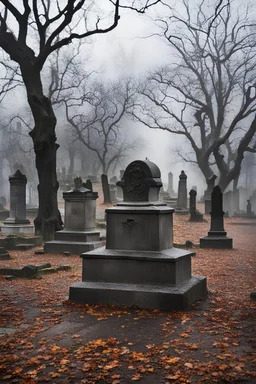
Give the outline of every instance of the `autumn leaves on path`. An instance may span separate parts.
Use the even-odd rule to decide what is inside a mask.
[[[195,305],[191,310],[183,312],[179,311],[164,312],[98,305],[79,305],[67,301],[69,285],[81,280],[81,259],[77,256],[65,257],[61,255],[35,255],[33,250],[22,252],[11,251],[12,260],[2,261],[3,266],[13,267],[50,262],[53,266],[69,263],[72,267],[71,271],[61,271],[52,275],[46,275],[40,280],[17,279],[10,281],[0,276],[0,322],[2,328],[9,329],[9,333],[0,336],[0,381],[4,383],[107,383],[118,384],[135,382],[152,384],[165,383],[252,383],[256,382],[255,361],[255,302],[250,299],[250,293],[255,290],[255,226],[241,225],[242,219],[229,219],[225,224],[225,228],[234,239],[234,250],[226,250],[196,249],[197,256],[192,259],[192,273],[207,276],[209,293],[208,299]],[[204,222],[196,225],[189,223],[185,217],[175,217],[174,230],[174,241],[179,243],[189,240],[196,242],[207,233],[209,224]]]

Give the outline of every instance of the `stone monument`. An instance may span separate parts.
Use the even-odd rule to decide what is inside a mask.
[[[55,240],[44,243],[44,249],[45,253],[51,253],[56,254],[66,252],[79,255],[82,253],[96,248],[102,246],[102,242],[100,240],[100,232],[95,230],[96,204],[96,200],[99,194],[83,187],[83,183],[81,177],[74,178],[75,187],[73,190],[63,193],[63,197],[65,201],[65,208],[64,229],[60,231],[55,232],[54,239]]]
[[[204,221],[203,216],[196,208],[196,198],[197,194],[196,190],[192,189],[191,189],[189,193],[190,197],[190,210],[189,208],[190,214],[190,221],[199,222]]]
[[[104,199],[104,204],[111,204],[111,198],[109,185],[108,180],[108,176],[104,174],[102,174],[101,179],[102,183],[102,187]]]
[[[188,214],[187,203],[187,176],[183,170],[182,170],[180,176],[179,176],[178,195],[177,204],[176,211],[175,209],[176,214]]]
[[[81,255],[83,263],[82,276],[82,282],[74,284],[70,288],[69,300],[77,302],[92,304],[100,303],[121,305],[164,310],[189,308],[196,301],[206,297],[206,278],[191,275],[191,257],[195,252],[173,248],[173,216],[174,210],[158,200],[159,189],[162,185],[160,170],[155,164],[147,160],[143,161],[138,160],[133,162],[127,167],[121,180],[117,184],[123,189],[124,201],[106,210],[107,221],[106,246]]]
[[[173,174],[174,173],[170,172],[168,174],[168,190],[167,190],[170,196],[171,197],[175,197],[175,193],[173,189]]]
[[[30,234],[34,233],[34,226],[30,225],[30,221],[26,217],[26,189],[27,179],[25,175],[20,172],[18,169],[14,174],[9,177],[10,187],[10,217],[4,220],[4,224],[1,228],[1,232],[6,234],[19,233],[23,233]]]
[[[254,212],[252,210],[251,199],[250,197],[247,201],[247,217],[254,217]]]
[[[223,195],[219,186],[215,186],[211,195],[211,227],[209,233],[208,231],[208,236],[204,237],[200,239],[200,248],[232,248],[232,238],[227,237],[224,228],[224,220],[223,218],[224,214],[222,202]]]
[[[212,175],[211,177],[207,179],[207,188],[204,195],[205,207],[205,214],[210,214],[211,208],[211,194],[213,190],[215,183],[215,181],[217,177],[216,175]]]

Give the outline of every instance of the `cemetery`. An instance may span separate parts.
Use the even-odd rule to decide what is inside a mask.
[[[64,205],[63,218],[65,228],[55,234],[55,240],[42,243],[42,238],[31,247],[18,247],[19,240],[10,248],[5,239],[19,239],[20,234],[6,235],[0,255],[1,312],[0,344],[2,350],[0,375],[2,382],[45,382],[126,383],[135,381],[148,383],[165,382],[171,383],[200,382],[222,382],[251,382],[255,379],[253,352],[255,334],[254,265],[255,252],[254,243],[256,219],[251,215],[224,217],[221,189],[217,185],[212,189],[210,214],[205,214],[204,202],[197,200],[196,186],[185,194],[182,189],[183,207],[188,212],[178,216],[170,205],[168,192],[163,193],[161,172],[157,165],[148,160],[135,160],[114,181],[122,191],[115,202],[111,203],[108,184],[103,176],[102,183],[91,183],[78,177],[71,182],[68,191],[63,192]],[[19,345],[28,356],[24,364]],[[24,244],[33,238],[28,235],[21,240]],[[8,356],[10,349],[15,353],[15,360]],[[97,229],[97,223],[106,221],[105,226]],[[52,362],[50,371],[45,368]]]
[[[143,384],[249,384],[256,383],[256,135],[256,41],[255,23],[256,5],[253,1],[159,0],[60,0],[28,0],[18,1],[0,0],[0,102],[1,110],[0,133],[0,384],[129,384],[135,382]]]

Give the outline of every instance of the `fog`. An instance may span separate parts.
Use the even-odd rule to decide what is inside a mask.
[[[158,36],[152,36],[157,30],[153,20],[156,16],[156,11],[151,11],[144,15],[140,15],[136,12],[122,11],[119,25],[112,31],[106,34],[96,35],[82,46],[82,55],[85,67],[98,71],[98,78],[105,80],[114,80],[123,76],[132,75],[139,77],[142,76],[149,70],[154,67],[159,66],[174,60],[170,52],[170,48],[167,49],[166,45]],[[142,124],[129,121],[128,134],[134,137],[139,136],[143,138],[145,144],[129,161],[137,159],[143,159],[147,158],[157,164],[161,170],[163,182],[167,185],[168,172],[172,172],[174,176],[174,189],[177,190],[178,184],[178,176],[183,169],[187,175],[188,191],[195,183],[198,188],[198,196],[202,195],[205,188],[205,182],[200,171],[190,164],[182,161],[173,151],[178,147],[182,147],[183,150],[190,151],[190,145],[180,136],[171,134],[165,131],[159,130],[152,130]],[[16,92],[15,93],[15,113],[22,111],[27,105],[24,95],[24,91]],[[63,124],[61,111],[57,111],[58,121],[57,133],[58,141],[61,141],[62,130]],[[7,97],[6,105],[12,100],[14,92]],[[58,167],[61,167],[62,159],[59,158]],[[76,173],[80,172],[77,168]]]

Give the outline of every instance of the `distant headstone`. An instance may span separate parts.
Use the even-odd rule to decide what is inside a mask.
[[[179,178],[178,194],[177,207],[183,208],[187,208],[187,176],[183,170],[182,170],[180,175]]]
[[[174,194],[173,185],[173,174],[174,173],[170,172],[168,174],[168,192],[171,197],[174,196],[175,192]]]
[[[196,208],[196,200],[197,192],[193,189],[189,192],[190,198],[189,203],[190,201],[190,221],[196,221],[194,222],[204,221],[203,216]]]
[[[6,206],[7,202],[5,197],[3,196],[0,197],[0,202],[3,206],[4,208]]]
[[[108,176],[104,174],[103,173],[101,177],[103,193],[104,197],[104,204],[111,204],[111,200],[110,191],[108,180]]]
[[[252,217],[254,216],[254,212],[252,211],[252,207],[250,199],[250,197],[247,201],[247,215],[248,217]]]
[[[112,184],[109,184],[110,196],[111,202],[113,203],[117,202],[117,189],[116,185]]]
[[[116,184],[118,180],[116,176],[114,176],[110,178],[110,183],[112,184]]]
[[[5,220],[3,224],[30,224],[30,221],[26,217],[26,188],[27,180],[26,175],[22,174],[20,170],[17,170],[14,175],[9,177],[10,187],[10,217]]]
[[[76,177],[74,180],[75,188],[67,192],[63,192],[63,198],[65,202],[65,210],[64,229],[60,231],[55,232],[54,236],[54,240],[50,241],[44,243],[44,249],[45,253],[60,254],[66,252],[70,252],[70,254],[79,255],[84,252],[86,252],[102,245],[99,237],[101,232],[95,230],[96,224],[96,200],[98,197],[98,193],[85,188],[81,177]]]
[[[217,177],[216,175],[212,175],[211,177],[207,179],[207,188],[205,192],[204,198],[205,202],[205,214],[210,214],[211,208],[211,194],[213,190],[215,183],[215,181]]]
[[[211,225],[209,233],[208,231],[208,236],[200,239],[200,248],[232,248],[232,238],[228,238],[224,229],[224,220],[223,215],[224,217],[223,204],[223,195],[219,186],[215,186],[211,195]]]
[[[93,191],[93,187],[92,183],[90,179],[87,179],[85,184],[84,182],[83,185],[85,188],[90,190]]]

